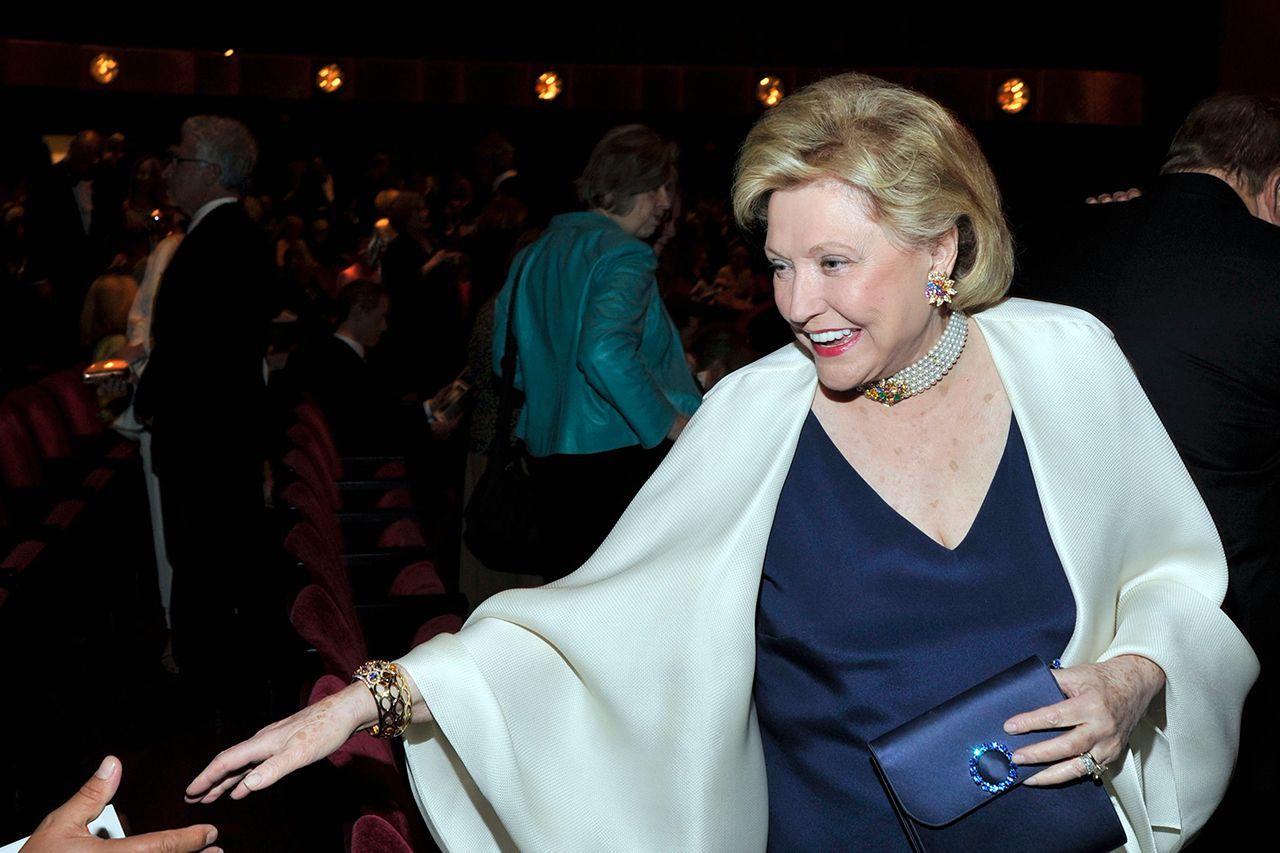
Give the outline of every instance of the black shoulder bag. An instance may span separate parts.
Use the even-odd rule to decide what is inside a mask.
[[[465,508],[464,515],[466,526],[463,538],[471,552],[489,569],[505,572],[539,574],[541,537],[536,520],[536,497],[533,479],[530,474],[523,442],[510,443],[511,418],[514,405],[514,380],[516,365],[516,339],[514,333],[514,311],[519,279],[513,285],[507,313],[507,324],[502,362],[502,388],[495,433],[489,448],[487,466]]]

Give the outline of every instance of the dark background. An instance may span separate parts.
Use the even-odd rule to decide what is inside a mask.
[[[291,4],[159,6],[119,5],[94,19],[51,5],[33,21],[7,7],[0,39],[30,39],[76,45],[297,54],[318,59],[352,57],[518,62],[551,68],[564,65],[735,66],[764,74],[783,67],[832,71],[886,68],[1065,69],[1126,72],[1142,81],[1141,113],[1132,124],[1102,125],[1032,121],[1023,116],[966,120],[979,138],[999,178],[1016,236],[1095,193],[1145,184],[1156,174],[1172,134],[1193,103],[1220,89],[1280,94],[1280,69],[1273,41],[1280,32],[1280,1],[1200,2],[1170,19],[1168,4],[1112,2],[969,4],[942,14],[919,2],[882,7],[803,4],[720,6],[713,13],[670,4],[590,6],[589,18],[566,3],[514,15],[483,7],[467,14],[420,11],[428,4],[321,6]],[[258,180],[269,194],[292,159],[322,153],[339,177],[361,174],[375,151],[391,152],[401,174],[470,165],[473,145],[491,131],[499,131],[516,145],[521,172],[536,182],[551,210],[573,206],[569,185],[601,131],[618,123],[644,121],[680,142],[682,183],[691,196],[727,198],[733,156],[756,115],[749,112],[641,112],[574,109],[560,103],[513,106],[440,106],[313,97],[296,100],[155,95],[69,86],[0,86],[0,182],[45,156],[40,137],[91,128],[125,132],[133,152],[161,151],[174,142],[183,117],[208,111],[240,117],[252,127],[263,148]],[[10,690],[49,690],[49,719],[24,721],[51,752],[44,779],[22,783],[37,794],[15,815],[5,809],[18,780],[0,781],[0,843],[30,830],[34,817],[69,795],[68,781],[91,773],[101,752],[82,747],[124,738],[100,707],[118,674],[81,672],[76,661],[32,661],[48,668],[26,680],[4,672]],[[307,782],[249,799],[248,806],[178,811],[177,792],[220,743],[193,748],[183,739],[185,725],[158,696],[149,715],[130,721],[129,736],[156,743],[166,762],[126,759],[126,783],[117,801],[147,829],[197,820],[259,824],[258,846],[299,844],[270,817],[275,813],[305,815]]]
[[[1280,4],[1263,0],[1199,3],[1172,20],[1164,3],[974,4],[939,12],[924,4],[896,7],[767,7],[765,13],[727,5],[712,13],[674,5],[592,7],[587,18],[566,3],[535,12],[420,12],[420,4],[363,8],[278,7],[293,23],[253,23],[262,7],[209,7],[68,19],[56,24],[13,21],[0,26],[0,36],[92,45],[299,54],[316,58],[373,57],[545,64],[696,65],[749,67],[763,74],[780,67],[850,70],[887,68],[1085,69],[1127,72],[1141,76],[1143,97],[1139,124],[1119,126],[1033,122],[1016,116],[988,122],[963,115],[986,149],[1001,182],[1015,229],[1042,209],[1151,179],[1178,124],[1194,102],[1220,89],[1280,92],[1280,71],[1271,64],[1273,35],[1280,31]],[[13,164],[32,154],[31,139],[45,133],[72,133],[87,126],[126,132],[133,150],[162,149],[174,141],[180,118],[201,110],[235,115],[248,121],[264,145],[260,180],[279,173],[286,158],[323,153],[338,174],[360,172],[375,151],[388,150],[404,170],[469,164],[471,147],[489,131],[498,130],[516,145],[522,171],[544,185],[552,208],[573,204],[567,186],[602,130],[625,121],[644,120],[681,143],[683,184],[696,195],[726,196],[733,157],[753,114],[642,113],[568,109],[559,104],[508,107],[438,106],[314,98],[300,101],[148,95],[52,88],[1,89]]]

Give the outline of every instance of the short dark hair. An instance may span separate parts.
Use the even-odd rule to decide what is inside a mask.
[[[344,287],[338,297],[338,316],[340,322],[345,322],[356,309],[366,313],[374,310],[382,298],[387,297],[387,290],[381,283],[364,279],[357,279]]]
[[[1243,94],[1219,94],[1202,101],[1193,108],[1175,135],[1162,170],[1161,174],[1212,169],[1220,170],[1240,183],[1250,194],[1259,192],[1270,175],[1280,168],[1280,99]]]
[[[635,196],[654,190],[674,180],[678,149],[649,127],[637,124],[614,127],[594,147],[586,167],[575,184],[580,200],[590,208],[599,208],[621,215],[631,212]]]
[[[409,222],[418,211],[426,206],[425,198],[418,192],[407,191],[399,191],[391,198],[387,215],[393,227],[398,231],[405,230]]]

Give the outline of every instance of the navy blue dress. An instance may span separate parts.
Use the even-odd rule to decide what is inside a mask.
[[[851,467],[810,412],[781,493],[765,557],[757,615],[757,661],[754,691],[768,779],[770,851],[910,850],[871,764],[866,743],[1034,653],[1049,661],[1061,655],[1074,630],[1075,603],[1044,520],[1024,444],[1015,419],[990,489],[967,536],[952,551],[938,544],[891,508]]]

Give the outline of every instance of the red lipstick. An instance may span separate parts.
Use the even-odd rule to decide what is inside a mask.
[[[861,337],[863,330],[858,328],[850,335],[827,344],[819,343],[810,338],[815,354],[821,357],[835,357],[850,349]]]

